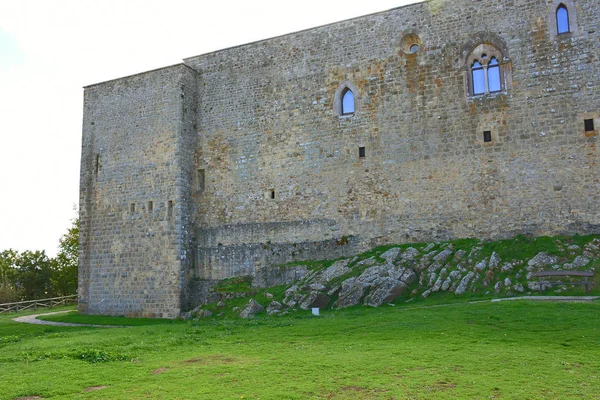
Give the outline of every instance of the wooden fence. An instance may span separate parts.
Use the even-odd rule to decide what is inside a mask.
[[[53,298],[34,300],[25,301],[12,303],[8,303],[0,304],[0,314],[13,312],[17,312],[26,310],[31,309],[36,310],[37,308],[41,308],[50,307],[69,304],[77,302],[77,295],[72,295],[68,296],[58,297]]]

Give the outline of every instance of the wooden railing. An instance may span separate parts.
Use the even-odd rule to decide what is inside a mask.
[[[77,302],[77,295],[71,295],[69,296],[57,297],[45,299],[33,300],[19,302],[9,303],[0,304],[0,314],[14,312],[24,311],[24,310],[50,307],[69,304]]]

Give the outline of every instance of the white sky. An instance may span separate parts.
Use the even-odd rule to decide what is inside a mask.
[[[416,2],[412,0],[308,0],[300,1],[278,0],[230,1],[152,0],[0,0],[0,251],[11,247],[18,250],[44,250],[52,256],[56,253],[59,238],[65,233],[75,215],[74,207],[78,204],[83,86],[178,63],[187,57],[396,7]]]

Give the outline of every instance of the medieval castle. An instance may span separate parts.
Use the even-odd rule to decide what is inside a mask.
[[[201,301],[207,284],[218,279],[255,273],[270,266],[291,261],[348,255],[382,244],[470,237],[497,238],[519,234],[600,233],[600,157],[597,147],[600,123],[600,8],[597,0],[433,0],[185,59],[184,63],[85,87],[80,208],[81,223],[79,297],[80,311],[87,313],[172,318]]]

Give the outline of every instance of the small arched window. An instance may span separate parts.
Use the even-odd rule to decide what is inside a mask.
[[[354,95],[352,91],[348,88],[346,88],[342,94],[342,101],[341,114],[344,115],[354,114],[355,110],[354,101]]]
[[[569,16],[567,7],[564,4],[560,4],[556,10],[557,34],[567,33],[571,32],[570,31],[569,24]]]

